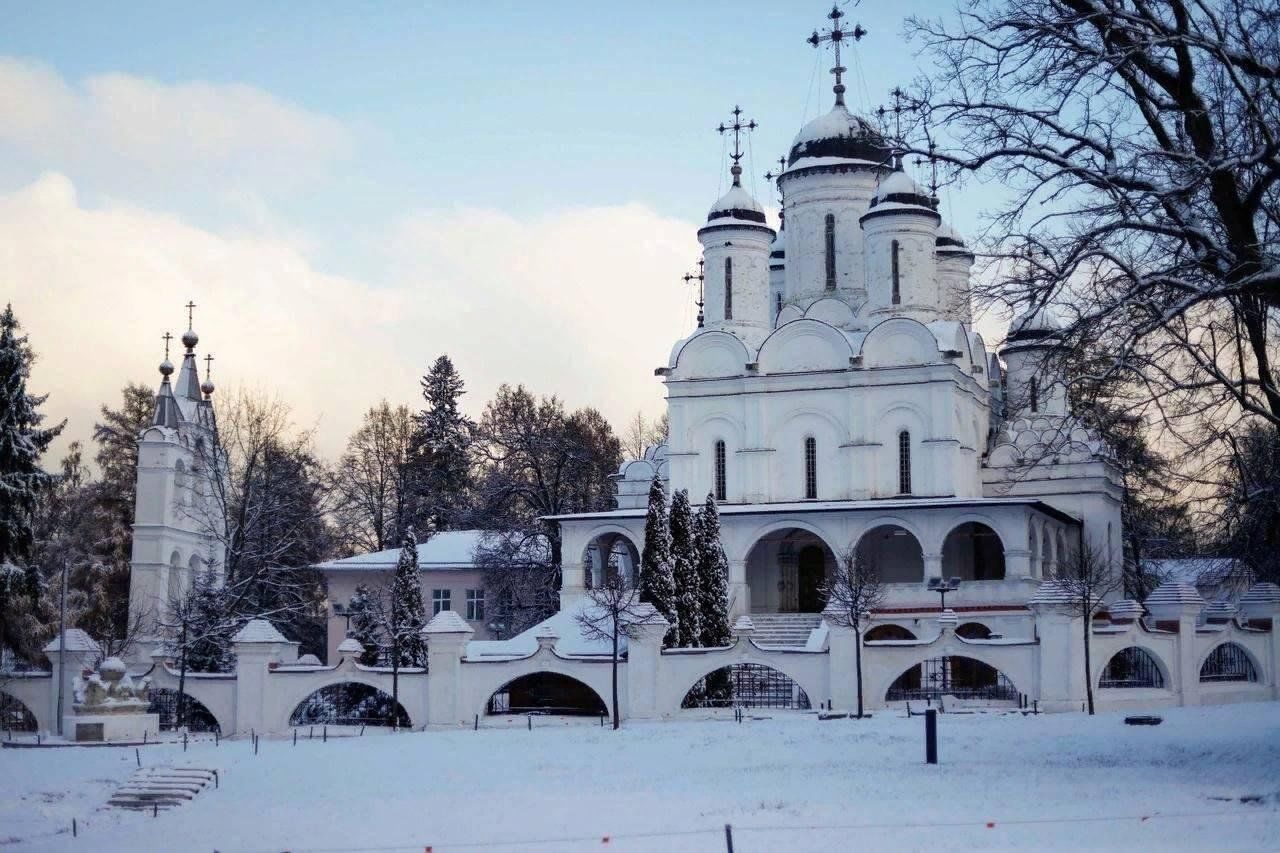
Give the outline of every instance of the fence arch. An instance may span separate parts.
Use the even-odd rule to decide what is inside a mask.
[[[485,714],[490,715],[530,713],[541,713],[577,716],[599,716],[609,713],[607,701],[594,688],[575,677],[558,672],[540,671],[518,676],[505,683],[492,693],[486,703]]]
[[[1247,649],[1237,643],[1229,641],[1219,644],[1211,649],[1202,661],[1199,670],[1199,682],[1204,683],[1237,682],[1258,683],[1259,673],[1262,669],[1257,663]]]
[[[809,696],[799,683],[775,667],[766,664],[747,662],[739,662],[724,665],[707,673],[692,684],[681,701],[680,709],[742,707],[793,710],[809,710],[813,707]]]
[[[177,690],[166,688],[153,688],[150,692],[151,703],[148,709],[148,713],[158,714],[160,718],[160,727],[161,731],[172,730],[177,727],[177,707],[180,696],[185,696],[185,708],[186,726],[190,732],[222,732],[226,731],[212,711],[189,693],[180,694]]]
[[[1166,666],[1157,654],[1145,648],[1133,645],[1121,649],[1110,657],[1105,664],[1097,680],[1098,689],[1137,689],[1146,688],[1163,689],[1173,684]]]
[[[396,702],[393,710],[391,696],[376,687],[360,681],[345,680],[318,688],[303,699],[292,711],[288,722],[289,726],[318,725],[354,725],[411,727],[412,722],[402,704]]]
[[[35,732],[39,730],[39,725],[36,717],[29,707],[20,699],[4,691],[0,691],[0,731]]]
[[[1002,702],[1016,702],[1019,698],[1018,690],[1011,679],[1001,670],[987,662],[964,655],[944,655],[923,660],[904,671],[889,685],[884,697],[885,702],[927,700],[940,700],[950,695],[960,699]]]

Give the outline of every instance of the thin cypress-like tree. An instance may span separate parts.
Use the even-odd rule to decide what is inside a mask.
[[[694,552],[693,516],[686,489],[674,492],[672,500],[670,527],[671,531],[672,571],[675,583],[678,624],[678,646],[684,648],[699,646],[701,641],[700,585]]]
[[[711,647],[727,645],[730,641],[728,586],[728,566],[721,542],[719,516],[714,494],[709,492],[695,519],[694,546],[699,587],[700,613],[700,646]]]
[[[420,582],[417,549],[417,539],[411,527],[405,534],[389,595],[387,632],[391,650],[393,712],[399,720],[398,677],[400,668],[404,666],[423,666],[426,659],[426,645],[421,632],[426,622]]]
[[[644,546],[641,560],[640,583],[640,601],[651,604],[671,625],[664,638],[664,646],[669,647],[678,642],[678,616],[676,602],[676,591],[672,563],[672,542],[665,493],[661,481],[655,476],[651,484],[646,518]]]

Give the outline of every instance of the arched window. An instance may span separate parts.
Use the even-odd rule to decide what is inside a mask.
[[[1030,411],[1034,413],[1038,412],[1039,390],[1037,378],[1032,377],[1030,381],[1029,390]]]
[[[825,218],[825,286],[827,290],[836,290],[835,247],[835,215],[828,213]]]
[[[904,430],[898,434],[899,488],[899,494],[910,494],[912,490],[911,479],[911,456],[910,435],[908,431]]]
[[[816,446],[816,439],[808,436],[804,441],[805,498],[812,500],[817,498]]]
[[[726,483],[726,445],[722,439],[715,442],[714,453],[714,487],[716,501],[725,501],[727,492]]]
[[[1228,642],[1218,646],[1209,655],[1200,669],[1200,682],[1240,681],[1247,682],[1258,682],[1258,675],[1256,669],[1243,648],[1235,643]]]
[[[1103,672],[1099,684],[1099,688],[1164,688],[1164,679],[1159,666],[1151,655],[1137,647],[1126,647],[1111,658]]]
[[[724,320],[733,320],[732,292],[733,281],[732,258],[726,256],[724,266]]]
[[[900,273],[900,264],[899,260],[900,246],[899,241],[895,239],[891,242],[892,262],[892,296],[891,298],[892,304],[901,304]]]

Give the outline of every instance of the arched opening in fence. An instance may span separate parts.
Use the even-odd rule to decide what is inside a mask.
[[[0,729],[9,732],[37,732],[38,725],[34,715],[22,701],[0,690]]]
[[[179,698],[185,695],[175,690],[164,688],[153,688],[150,692],[151,703],[148,709],[148,713],[158,714],[161,731],[172,730],[179,727]],[[192,732],[221,732],[220,726],[214,716],[205,705],[186,693],[183,711],[186,728]]]
[[[1108,662],[1102,673],[1098,687],[1108,689],[1163,688],[1165,683],[1163,674],[1156,660],[1146,651],[1137,647],[1127,647],[1114,655]]]
[[[876,626],[867,631],[864,636],[864,642],[889,641],[898,641],[917,640],[916,635],[906,628],[895,624],[886,624]]]
[[[803,689],[792,679],[780,671],[766,665],[751,663],[739,663],[718,669],[699,679],[686,694],[681,703],[682,709],[744,707],[786,710],[809,710],[811,706],[809,698]]]
[[[997,533],[987,525],[977,522],[966,522],[953,529],[944,540],[942,556],[942,573],[944,577],[959,577],[968,581],[991,580],[1002,580],[1005,576],[1005,562],[1003,544]]]
[[[983,640],[991,638],[993,633],[986,625],[978,622],[967,622],[962,624],[955,629],[955,634],[961,638]]]
[[[1212,650],[1202,665],[1199,678],[1202,683],[1231,682],[1258,682],[1258,673],[1247,652],[1236,643],[1228,642],[1220,645]]]
[[[292,726],[322,725],[380,726],[406,728],[411,726],[410,718],[402,705],[395,703],[390,695],[371,686],[356,682],[343,682],[324,687],[312,693],[295,708],[288,723]]]
[[[947,656],[926,660],[910,668],[896,679],[886,693],[886,701],[941,700],[945,697],[1000,703],[1016,703],[1019,699],[1018,691],[1012,682],[999,670],[979,660],[961,656]]]
[[[486,706],[486,714],[493,715],[537,713],[576,716],[600,716],[608,713],[604,701],[591,687],[572,677],[556,673],[540,672],[522,676],[511,681],[492,694]]]

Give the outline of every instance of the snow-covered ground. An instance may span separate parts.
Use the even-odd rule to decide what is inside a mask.
[[[1275,850],[1280,847],[1280,703],[1162,710],[1163,726],[1125,727],[1120,715],[944,715],[939,719],[941,765],[923,763],[923,720],[886,712],[866,721],[819,721],[812,715],[777,713],[772,719],[632,724],[615,733],[588,723],[538,720],[532,733],[521,728],[399,734],[298,742],[263,739],[256,757],[249,741],[147,747],[142,762],[219,768],[221,786],[160,817],[97,810],[135,765],[133,749],[0,750],[0,850],[406,850],[583,851],[723,851],[725,823],[732,824],[737,853],[847,849],[961,850],[970,848]],[[79,818],[79,839],[68,834],[72,816]]]

